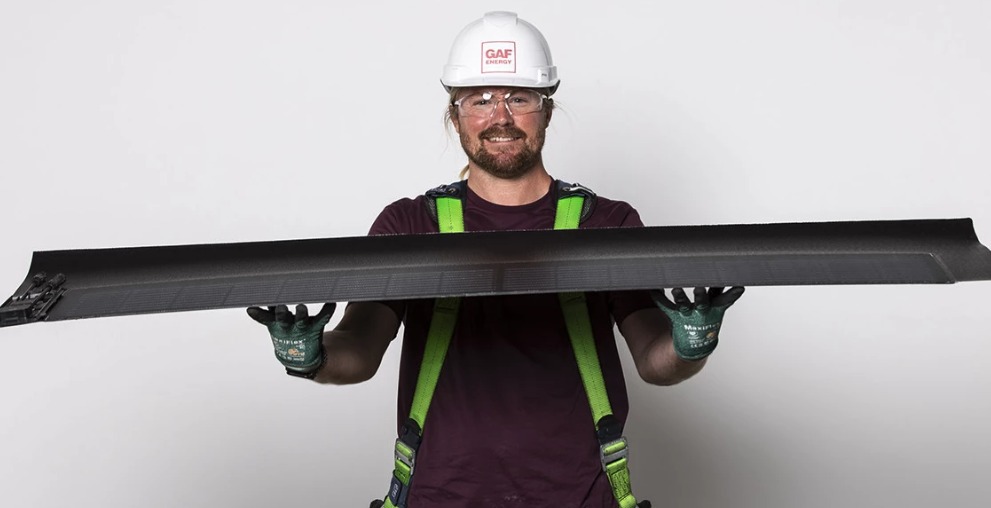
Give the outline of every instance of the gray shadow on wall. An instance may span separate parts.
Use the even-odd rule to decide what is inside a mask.
[[[711,385],[694,379],[673,387],[650,386],[641,381],[631,363],[626,366],[631,411],[625,434],[630,443],[631,469],[634,495],[639,499],[648,499],[657,507],[677,506],[681,508],[702,507],[766,508],[770,506],[797,506],[801,504],[786,487],[789,478],[794,476],[768,434],[771,430],[757,433],[752,425],[740,425],[730,420],[736,408],[720,406],[721,396],[711,393]],[[744,420],[746,409],[742,407],[740,415]]]

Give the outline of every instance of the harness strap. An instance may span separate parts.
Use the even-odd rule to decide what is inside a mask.
[[[438,224],[441,233],[458,232],[464,232],[463,213],[463,203],[467,194],[465,182],[461,181],[454,184],[439,186],[427,192],[425,202],[431,216]]]
[[[600,460],[620,508],[634,508],[638,504],[632,493],[628,462],[628,442],[622,435],[622,427],[612,412],[594,341],[594,334],[589,315],[586,298],[583,292],[559,293],[561,304],[569,336],[589,403],[600,444]],[[581,194],[560,198],[557,207],[554,229],[578,229],[586,198]]]
[[[620,508],[634,508],[637,504],[631,492],[627,441],[622,435],[622,427],[612,413],[594,342],[594,337],[584,293],[574,292],[559,295],[566,324],[582,380],[590,405],[600,446],[600,459]],[[456,324],[460,297],[436,299],[409,418],[402,429],[395,448],[395,467],[389,493],[384,501],[383,508],[404,508],[415,470],[416,455],[429,408]],[[437,222],[441,233],[456,233],[464,231],[463,202],[465,195],[464,181],[433,189],[427,193],[428,209]],[[554,229],[577,229],[580,223],[592,212],[595,195],[587,188],[558,181],[555,187],[558,199],[555,215]]]
[[[405,502],[411,485],[415,467],[416,455],[422,436],[422,432],[430,405],[456,324],[460,297],[436,298],[414,395],[409,418],[404,426],[395,446],[395,467],[388,495],[385,500],[384,508],[405,508]],[[462,199],[454,192],[445,192],[433,198],[440,233],[455,233],[464,232]]]

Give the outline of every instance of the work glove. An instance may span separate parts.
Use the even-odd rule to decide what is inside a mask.
[[[270,306],[265,310],[259,307],[251,307],[246,310],[251,318],[267,327],[272,339],[276,357],[287,368],[287,373],[304,377],[311,377],[322,366],[324,359],[322,343],[323,330],[330,320],[336,307],[336,303],[326,303],[317,315],[310,317],[306,306],[302,304],[297,305],[295,315],[291,314],[286,305]]]
[[[675,351],[682,359],[694,361],[707,357],[716,348],[724,312],[744,293],[744,288],[737,286],[725,291],[723,287],[712,287],[707,292],[705,287],[696,287],[694,291],[695,303],[689,300],[682,288],[672,289],[673,302],[666,297],[663,291],[659,290],[650,291],[655,303],[669,318],[672,324],[672,333]]]

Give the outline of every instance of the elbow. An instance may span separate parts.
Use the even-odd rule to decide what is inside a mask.
[[[318,383],[322,384],[343,385],[350,385],[364,382],[372,378],[377,371],[377,366],[347,365],[334,364],[327,362],[320,370],[314,380]]]
[[[676,385],[695,376],[705,365],[706,359],[694,361],[684,360],[677,358],[661,367],[638,367],[638,373],[643,381],[649,384],[659,386],[671,386]]]
[[[378,354],[366,347],[360,347],[353,341],[336,341],[332,342],[325,339],[324,345],[326,353],[325,360],[314,380],[322,384],[347,385],[361,383],[370,379],[375,375],[381,364],[382,354]]]
[[[639,373],[642,380],[649,384],[657,386],[672,386],[678,384],[687,379],[686,377],[673,376],[669,374],[654,372],[641,372]]]
[[[334,371],[322,370],[314,379],[317,383],[335,385],[346,385],[357,384],[368,380],[373,376],[360,373],[340,372]]]

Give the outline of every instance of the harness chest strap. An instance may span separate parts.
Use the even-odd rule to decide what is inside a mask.
[[[622,427],[612,413],[598,359],[584,293],[563,293],[559,295],[570,339],[591,409],[600,445],[600,459],[620,508],[633,508],[638,504],[631,491],[628,464],[628,451],[626,439],[622,435]],[[403,427],[395,447],[395,467],[389,493],[384,502],[384,508],[404,508],[415,468],[416,453],[422,437],[422,431],[430,404],[456,323],[460,298],[441,298],[436,300],[409,418]],[[463,211],[464,181],[453,185],[439,187],[428,193],[428,205],[432,214],[436,216],[441,234],[464,232]],[[555,229],[576,229],[584,218],[591,213],[595,195],[584,187],[556,182],[559,195],[555,216]]]

